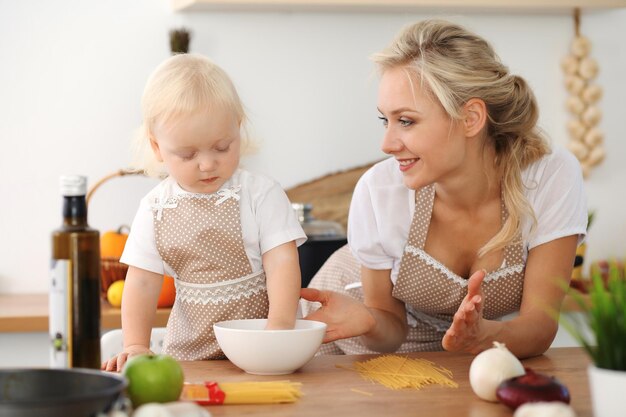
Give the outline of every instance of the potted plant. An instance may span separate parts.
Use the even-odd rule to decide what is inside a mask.
[[[626,281],[618,269],[617,262],[610,267],[608,280],[604,280],[599,272],[592,271],[592,284],[589,288],[587,297],[574,291],[569,292],[582,311],[581,320],[577,320],[570,316],[565,316],[560,319],[562,325],[578,342],[588,354],[593,362],[588,369],[589,380],[594,412],[595,416],[610,417],[624,416],[623,399],[626,389]]]

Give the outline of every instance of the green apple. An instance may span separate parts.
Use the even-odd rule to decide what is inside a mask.
[[[163,403],[178,400],[182,391],[184,381],[184,377],[182,369],[180,365],[175,359],[170,356],[162,354],[150,355],[152,354],[145,354],[132,357],[128,360],[123,369],[123,374],[128,380],[127,394],[135,408],[143,404],[153,402]]]

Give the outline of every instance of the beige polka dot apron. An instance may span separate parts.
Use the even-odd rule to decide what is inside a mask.
[[[237,319],[267,318],[269,307],[264,271],[253,272],[243,244],[238,194],[240,186],[221,190],[214,194],[185,194],[164,199],[153,206],[156,245],[161,257],[176,273],[176,299],[168,321],[163,351],[179,360],[197,360],[225,358],[215,339],[212,325],[217,321]]]
[[[441,339],[452,323],[452,319],[467,292],[468,278],[460,277],[426,253],[423,249],[426,239],[434,202],[435,192],[434,184],[421,189],[417,192],[415,212],[399,270],[398,277],[392,292],[394,297],[405,302],[410,321],[418,330],[418,339],[428,350],[441,349]],[[495,319],[519,310],[522,294],[524,273],[523,246],[519,241],[504,248],[504,262],[500,268],[487,274],[482,285],[484,296],[483,316],[487,319]],[[503,223],[506,219],[507,213],[506,206],[502,203],[501,217]]]
[[[406,340],[397,351],[399,353],[421,351],[442,350],[441,340],[452,321],[453,316],[467,292],[467,279],[460,277],[431,257],[423,250],[432,213],[435,193],[432,185],[423,188],[416,192],[416,207],[404,253],[401,262],[398,278],[393,290],[393,296],[405,302],[409,324],[409,332]],[[524,267],[522,243],[507,246],[504,250],[504,262],[500,269],[488,273],[483,283],[484,301],[483,313],[485,318],[494,319],[519,310],[522,293]],[[333,254],[312,280],[309,287],[337,291],[363,301],[363,295],[360,286],[360,265],[351,253],[349,247],[345,246]],[[349,354],[376,353],[363,346],[359,338],[350,338],[323,345],[319,354]],[[318,304],[304,301],[302,307],[305,315],[319,308]],[[502,203],[502,220],[506,219],[507,211]]]

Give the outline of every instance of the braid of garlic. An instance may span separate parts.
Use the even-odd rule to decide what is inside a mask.
[[[604,135],[597,127],[603,115],[597,105],[603,93],[602,88],[593,82],[599,71],[598,63],[590,57],[591,43],[588,38],[580,35],[577,26],[576,35],[571,45],[570,54],[563,58],[561,65],[565,75],[565,87],[570,95],[566,102],[566,108],[572,116],[568,122],[567,127],[570,138],[567,146],[580,162],[584,177],[588,177],[592,168],[598,165],[605,158],[604,141]]]

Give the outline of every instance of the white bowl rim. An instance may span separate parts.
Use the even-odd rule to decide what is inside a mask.
[[[242,322],[258,322],[267,321],[267,319],[239,319],[235,320],[227,320],[218,322],[213,324],[213,327],[228,331],[247,332],[257,332],[261,331],[266,332],[308,332],[322,329],[326,330],[327,324],[319,321],[304,319],[297,319],[296,322],[306,322],[314,325],[312,327],[297,329],[277,329],[273,330],[255,329],[236,328],[227,326],[229,323]]]

